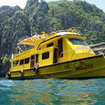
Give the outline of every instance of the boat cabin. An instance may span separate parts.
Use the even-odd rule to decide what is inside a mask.
[[[20,52],[14,56],[14,58],[10,60],[11,64],[11,71],[28,70],[28,69],[42,67],[56,64],[57,63],[66,62],[72,60],[78,59],[86,57],[94,56],[95,55],[93,51],[91,49],[87,44],[85,41],[85,38],[80,35],[80,34],[73,30],[65,32],[53,32],[48,35],[43,32],[43,34],[41,35],[35,35],[20,42],[18,45],[26,45],[33,46],[33,49],[31,46],[31,49],[21,52]]]

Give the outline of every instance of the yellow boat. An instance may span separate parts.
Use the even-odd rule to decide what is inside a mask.
[[[45,34],[43,31],[42,35],[35,35],[24,40],[18,43],[18,45],[24,45],[34,47],[30,49],[22,52],[20,52],[13,57],[10,61],[11,63],[11,67],[9,71],[6,75],[9,79],[24,79],[43,78],[41,79],[50,78],[64,78],[75,79],[88,78],[105,77],[105,59],[103,55],[96,55],[85,41],[85,38],[83,37],[72,28],[68,31],[63,31],[53,32],[49,34]]]

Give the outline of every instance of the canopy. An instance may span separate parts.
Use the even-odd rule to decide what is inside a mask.
[[[34,39],[33,41],[32,37],[30,37],[28,38],[23,40],[16,45],[21,45],[22,44],[34,46]]]

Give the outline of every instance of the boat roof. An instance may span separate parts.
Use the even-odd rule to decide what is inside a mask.
[[[33,41],[32,37],[30,37],[28,38],[23,40],[16,45],[21,45],[22,44],[34,46],[34,39]]]
[[[85,40],[81,35],[74,30],[72,29],[71,31],[67,31],[65,32],[61,30],[62,31],[56,31],[52,32],[49,34],[45,34],[45,32],[42,32],[42,35],[35,35],[31,37],[25,39],[18,43],[17,45],[22,45],[22,44],[26,45],[35,46],[35,44],[39,44],[37,43],[51,39],[55,37],[64,36],[71,36],[69,37],[73,36],[77,37],[75,36],[81,37],[82,40]]]

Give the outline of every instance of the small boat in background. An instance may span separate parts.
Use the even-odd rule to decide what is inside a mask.
[[[90,47],[85,41],[85,38],[82,36],[77,32],[76,32],[74,28],[71,29],[67,31],[56,31],[49,34],[47,34],[44,32],[43,31],[42,35],[35,35],[24,40],[18,43],[18,45],[30,46],[29,48],[31,47],[32,48],[25,51],[19,52],[18,54],[14,55],[14,58],[10,60],[11,64],[11,66],[10,71],[5,75],[10,79],[24,79],[43,78],[41,79],[50,78],[64,78],[75,79],[88,78],[105,77],[105,58],[103,54],[96,55]]]

